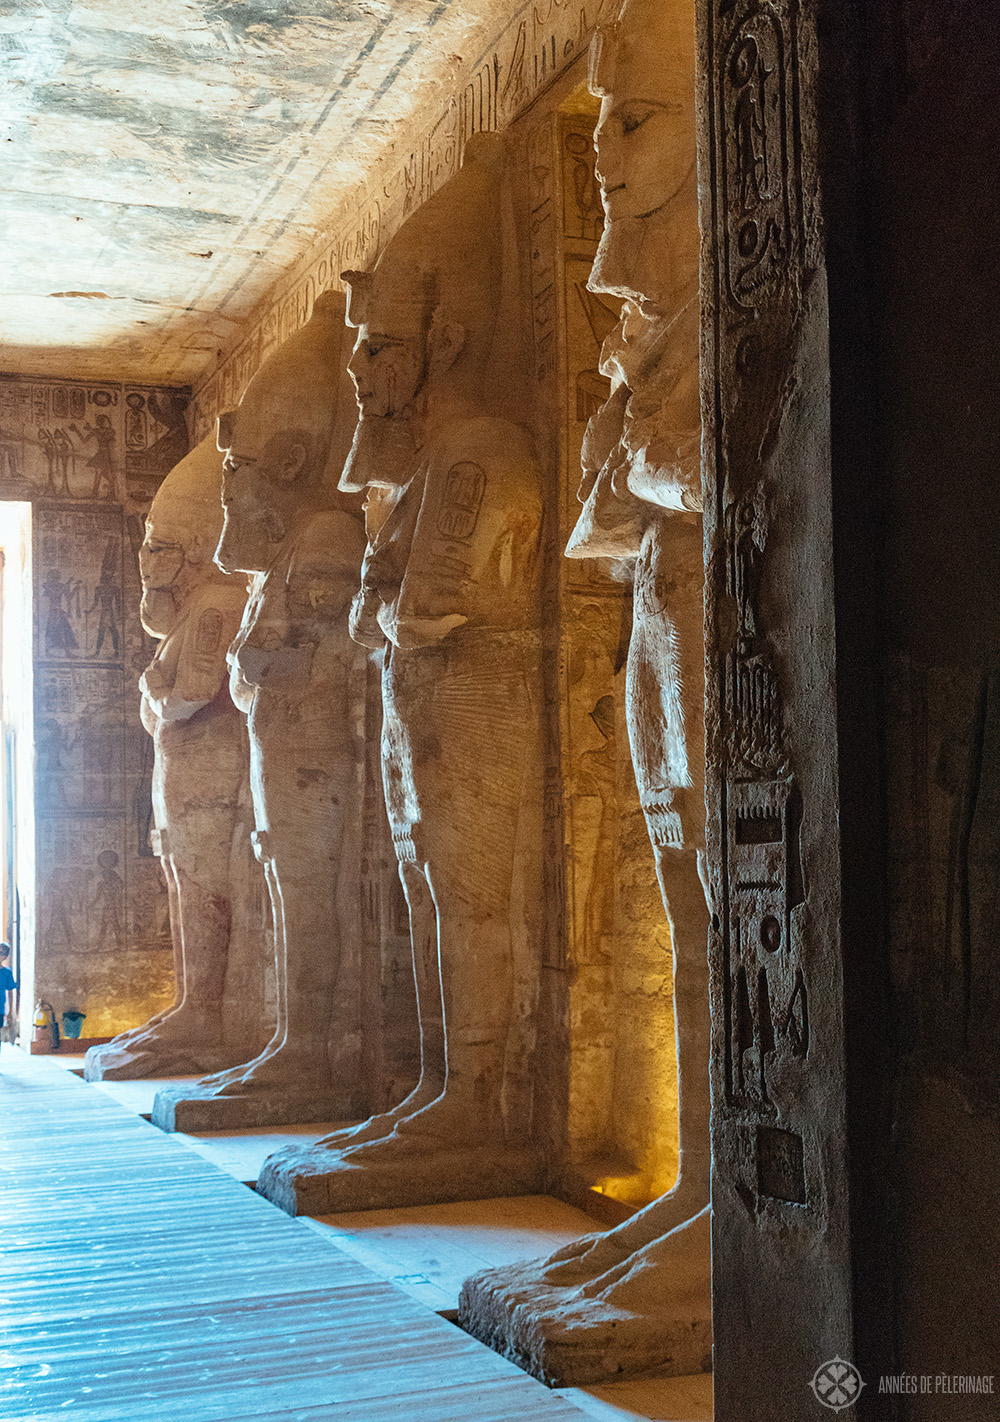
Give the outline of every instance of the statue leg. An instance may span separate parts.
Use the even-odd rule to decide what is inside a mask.
[[[532,1147],[508,1144],[501,1106],[512,997],[512,961],[509,904],[478,901],[469,889],[476,884],[477,845],[472,841],[451,874],[436,875],[429,864],[405,864],[402,873],[410,908],[421,1032],[422,1073],[419,1089],[393,1112],[375,1119],[352,1137],[339,1133],[325,1146],[284,1149],[268,1159],[257,1183],[257,1191],[293,1214],[383,1208],[532,1192],[541,1184],[541,1162]]]
[[[472,870],[472,864],[444,867],[437,875],[428,864],[421,869],[433,906],[435,932],[418,981],[422,1060],[444,1057],[443,1083],[437,1074],[439,1089],[404,1114],[400,1113],[391,1134],[351,1159],[369,1161],[406,1152],[448,1148],[453,1150],[503,1144],[505,1132],[501,1109],[504,1063],[512,1000],[512,950],[508,907],[484,909],[469,892],[469,879],[453,868]]]
[[[648,813],[657,875],[670,926],[674,961],[674,1010],[679,1092],[679,1170],[675,1187],[614,1230],[584,1237],[545,1260],[480,1272],[465,1282],[460,1303],[459,1319],[465,1329],[549,1382],[584,1383],[618,1372],[665,1366],[676,1372],[700,1370],[711,1339],[709,1222],[710,1142],[708,943],[709,913],[703,881],[703,647],[700,548],[668,565],[676,601],[676,619],[654,611],[645,626],[637,622],[630,651],[630,676],[636,699],[656,707],[661,687],[673,698],[672,713],[683,728],[691,784],[671,796],[684,830],[684,846],[662,842],[671,815]],[[630,725],[634,758],[646,727],[639,721]]]
[[[179,998],[173,1007],[132,1032],[88,1053],[85,1070],[89,1080],[129,1079],[160,1076],[194,1075],[219,1069],[226,1062],[221,1013],[230,931],[230,905],[227,882],[205,873],[212,860],[199,861],[197,878],[171,855],[165,857]]]
[[[445,1083],[445,1051],[437,963],[437,912],[426,876],[414,862],[404,860],[399,863],[400,878],[408,906],[418,1015],[420,1023],[420,1076],[414,1089],[393,1108],[356,1125],[338,1130],[316,1144],[327,1150],[343,1150],[350,1146],[383,1139],[392,1132],[397,1123],[422,1109],[441,1096]]]
[[[301,855],[294,859],[264,859],[264,870],[272,906],[275,937],[277,1024],[270,1042],[259,1055],[244,1065],[217,1075],[212,1083],[229,1094],[287,1088],[307,1084],[312,1088],[323,1087],[328,1096],[339,1091],[353,1099],[357,1083],[331,1083],[328,1044],[331,1013],[338,988],[341,928],[338,920],[335,886],[337,857],[335,852],[328,855]]]
[[[173,1129],[216,1128],[356,1118],[360,1086],[357,1069],[332,1073],[330,1052],[331,1020],[337,1024],[337,1046],[348,1060],[359,1047],[359,1024],[356,1020],[357,982],[341,980],[341,936],[345,928],[341,886],[351,878],[341,859],[353,840],[346,832],[356,799],[352,760],[347,765],[340,745],[325,746],[319,764],[316,744],[311,742],[305,768],[292,775],[284,758],[266,782],[261,814],[270,827],[257,835],[273,911],[278,1022],[270,1042],[256,1057],[242,1065],[206,1077],[194,1087],[159,1093],[152,1119]]]

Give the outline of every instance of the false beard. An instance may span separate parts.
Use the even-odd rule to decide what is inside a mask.
[[[362,414],[356,427],[352,444],[339,483],[339,489],[344,492],[360,492],[370,485],[400,488],[408,483],[412,475],[417,448],[411,416],[366,416]]]
[[[140,620],[145,631],[151,636],[161,639],[169,635],[178,619],[179,613],[172,591],[168,588],[150,588],[143,591],[140,607]]]
[[[662,269],[665,262],[669,269],[670,251],[665,239],[671,232],[664,208],[646,217],[620,218],[606,221],[587,285],[591,291],[606,293],[630,300],[638,306],[647,301],[655,302],[663,285]]]

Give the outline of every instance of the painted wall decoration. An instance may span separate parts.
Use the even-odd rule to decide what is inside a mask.
[[[161,479],[188,449],[186,390],[0,376],[0,497],[33,502],[33,536],[37,919],[36,990],[60,1011],[72,1006],[87,1013],[87,1035],[104,1035],[147,1018],[171,992],[172,961],[166,888],[149,846],[151,744],[139,721],[138,677],[149,659],[151,643],[138,622],[139,588],[137,554],[150,501]]]

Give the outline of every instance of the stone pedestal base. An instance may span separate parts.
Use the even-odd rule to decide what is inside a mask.
[[[407,1141],[396,1160],[389,1157],[364,1162],[325,1147],[289,1147],[268,1158],[257,1183],[257,1191],[290,1214],[324,1215],[329,1213],[406,1207],[537,1193],[543,1186],[543,1163],[535,1151],[509,1149],[417,1150]]]
[[[578,1287],[560,1287],[544,1282],[545,1260],[483,1271],[466,1280],[460,1297],[458,1322],[465,1330],[549,1386],[583,1386],[649,1370],[675,1377],[710,1370],[712,1345],[709,1216],[708,1211],[640,1251],[608,1273]]]
[[[151,1117],[153,1124],[164,1130],[191,1133],[219,1130],[243,1130],[253,1128],[353,1120],[355,1115],[345,1108],[343,1097],[315,1089],[272,1088],[239,1094],[221,1094],[218,1087],[199,1082],[184,1086],[166,1087],[157,1092]]]
[[[201,1050],[190,1050],[139,1042],[119,1045],[113,1041],[89,1048],[86,1052],[84,1066],[84,1079],[89,1082],[145,1079],[161,1077],[200,1076],[222,1069],[230,1064],[230,1058],[208,1048]]]

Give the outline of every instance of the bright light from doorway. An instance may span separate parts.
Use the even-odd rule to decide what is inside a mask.
[[[0,926],[4,938],[14,946],[13,968],[20,985],[20,1042],[27,1049],[30,1042],[33,995],[35,922],[32,671],[31,504],[5,501],[0,502],[0,891]]]

